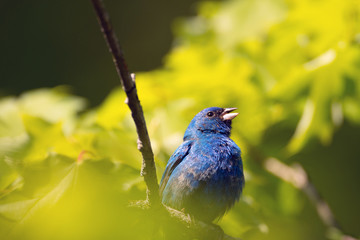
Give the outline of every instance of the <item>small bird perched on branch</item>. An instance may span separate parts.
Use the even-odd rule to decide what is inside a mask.
[[[239,113],[231,113],[237,108],[227,108],[211,107],[201,111],[193,118],[188,127],[183,138],[184,142],[180,145],[171,157],[168,162],[160,184],[160,192],[163,204],[185,212],[196,218],[205,222],[211,222],[217,218],[222,217],[234,204],[239,199],[245,182],[243,172],[243,168],[240,148],[229,138],[231,129],[231,122]]]

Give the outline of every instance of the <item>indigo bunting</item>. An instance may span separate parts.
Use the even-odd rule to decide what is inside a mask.
[[[245,182],[243,172],[243,168],[240,148],[229,138],[231,129],[231,120],[236,117],[239,113],[231,113],[237,108],[227,108],[211,107],[201,111],[193,118],[185,132],[183,142],[176,150],[170,158],[168,162],[160,183],[160,191],[162,203],[173,208],[180,210],[196,218],[205,222],[211,222],[216,219],[221,218],[234,204],[239,199]]]

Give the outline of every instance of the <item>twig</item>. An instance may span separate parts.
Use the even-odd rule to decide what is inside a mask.
[[[317,211],[320,218],[327,227],[331,229],[335,229],[343,234],[342,239],[345,240],[354,240],[356,239],[345,234],[343,230],[338,223],[328,204],[321,196],[314,185],[310,181],[306,172],[301,166],[300,164],[294,164],[293,166],[289,166],[274,158],[267,158],[264,163],[264,167],[270,172],[285,181],[291,183],[295,187],[302,190],[308,197],[309,199],[316,208]]]
[[[105,39],[113,58],[113,60],[123,88],[127,96],[127,103],[131,111],[132,117],[136,126],[138,137],[138,148],[142,155],[143,159],[141,173],[147,186],[147,198],[150,204],[160,204],[159,193],[159,186],[157,180],[154,158],[143,112],[137,93],[136,85],[133,77],[131,76],[126,64],[123,54],[115,34],[110,23],[110,18],[103,4],[102,0],[91,0],[94,8]]]
[[[289,166],[285,164],[274,158],[270,158],[265,161],[265,168],[270,172],[287,182],[291,183],[295,187],[304,191],[312,202],[315,205],[319,215],[322,220],[328,227],[332,227],[340,229],[340,227],[337,222],[330,208],[327,203],[323,200],[317,190],[312,184],[309,180],[307,175],[304,169],[298,164],[294,164],[293,166]]]

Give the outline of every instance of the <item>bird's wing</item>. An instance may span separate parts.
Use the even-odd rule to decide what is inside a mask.
[[[170,158],[167,164],[166,168],[164,172],[160,183],[160,187],[159,192],[160,190],[160,195],[162,195],[164,189],[169,179],[169,178],[174,170],[182,161],[188,154],[189,152],[193,141],[186,141],[181,145],[179,146]]]

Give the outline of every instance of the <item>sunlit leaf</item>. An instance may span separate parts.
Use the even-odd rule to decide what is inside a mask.
[[[76,157],[79,152],[64,134],[61,121],[54,124],[40,118],[34,117],[28,115],[24,115],[23,120],[25,128],[31,140],[29,142],[29,146],[27,150],[27,154],[23,161],[40,161],[46,158],[51,152],[55,152],[63,154],[72,157]]]
[[[20,177],[19,173],[18,172],[13,165],[12,167],[10,162],[10,160],[5,157],[0,157],[0,197],[7,194],[12,191],[19,186],[17,181]]]

